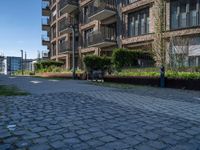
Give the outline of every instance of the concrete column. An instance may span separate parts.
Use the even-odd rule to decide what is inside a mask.
[[[149,32],[152,33],[154,32],[154,25],[155,27],[154,21],[155,23],[154,12],[155,6],[151,6],[149,9],[149,14],[150,20],[149,27],[150,25],[149,29],[150,27]]]
[[[117,9],[117,27],[116,25],[117,31],[116,35],[117,37],[117,45],[120,49],[122,46],[122,41],[121,43],[122,35],[123,31],[122,33],[123,27],[123,17],[121,9],[122,8],[122,4],[121,0],[117,0],[116,3],[117,1],[116,5]]]
[[[170,29],[170,2],[168,1],[166,1],[166,7],[165,11],[166,9],[165,14],[166,12],[165,16],[166,14],[166,31],[169,31]]]
[[[65,63],[66,69],[71,69],[70,65],[71,67],[70,60],[70,54],[67,54],[66,57],[66,65]]]

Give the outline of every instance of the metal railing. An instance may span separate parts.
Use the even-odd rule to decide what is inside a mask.
[[[59,9],[63,9],[66,5],[73,5],[78,6],[78,0],[60,0],[59,5]]]
[[[42,35],[42,41],[45,42],[50,42],[50,38],[46,35]]]
[[[62,19],[59,23],[59,30],[60,32],[67,29],[68,28],[73,25],[77,24],[78,23],[77,19],[70,17],[69,17]]]
[[[115,0],[95,0],[92,8],[90,11],[89,17],[90,17],[105,9],[113,11],[116,11],[117,7],[116,9],[116,4]]]
[[[50,25],[50,19],[48,18],[42,18],[42,25]]]
[[[104,42],[116,42],[116,34],[115,29],[105,28],[103,28],[99,31],[95,31],[90,33],[88,39],[88,45],[92,45]]]
[[[59,46],[59,54],[62,53],[70,51],[72,51],[72,43],[67,41],[60,43]]]
[[[45,9],[50,10],[50,3],[47,1],[42,1],[42,9]]]

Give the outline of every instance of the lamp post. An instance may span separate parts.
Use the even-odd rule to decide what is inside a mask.
[[[21,50],[21,69],[22,75],[24,75],[23,64],[23,50]]]

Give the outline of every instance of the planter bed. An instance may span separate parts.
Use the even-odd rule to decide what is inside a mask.
[[[138,76],[137,78],[137,76],[133,77],[127,77],[111,76],[105,76],[104,79],[105,82],[121,83],[129,84],[142,85],[156,86],[160,86],[159,85],[160,80],[159,77],[142,77]]]
[[[141,76],[143,77],[134,76],[130,77],[114,76],[105,76],[104,79],[105,82],[118,83],[128,84],[141,85],[155,86],[159,87],[160,85],[160,78],[158,77],[149,77]],[[196,79],[178,79],[166,78],[166,87],[169,88],[185,89],[192,90],[200,90],[200,80]]]
[[[40,73],[42,74],[38,74],[35,76],[46,78],[60,78],[71,79],[72,78],[72,74],[70,73]]]
[[[167,78],[166,81],[166,87],[169,88],[176,88],[181,89],[196,90],[200,90],[200,80],[196,79],[177,79]]]

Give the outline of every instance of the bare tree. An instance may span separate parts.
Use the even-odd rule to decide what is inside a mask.
[[[169,46],[167,50],[168,55],[169,59],[169,64],[170,68],[176,71],[178,71],[178,68],[187,66],[188,64],[187,65],[188,61],[189,53],[190,42],[191,44],[193,39],[181,37],[179,37],[171,36],[169,42]]]
[[[155,26],[154,24],[155,32],[155,36],[153,44],[153,53],[158,67],[159,66],[165,66],[166,62],[166,58],[165,43],[164,39],[165,27],[165,1],[163,0],[155,0],[155,3],[153,11],[154,19]]]

